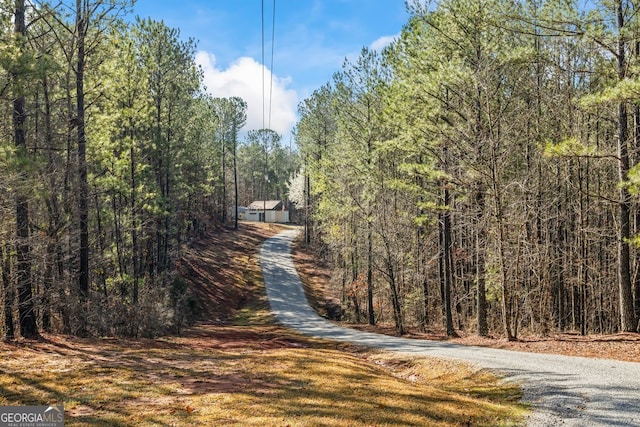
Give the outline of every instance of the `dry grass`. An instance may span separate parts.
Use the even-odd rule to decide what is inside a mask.
[[[469,370],[466,366],[428,359],[397,359],[389,355],[348,350],[340,346],[303,338],[273,325],[227,326],[199,325],[186,336],[155,340],[91,340],[54,336],[45,342],[0,346],[0,405],[10,405],[59,403],[65,405],[68,426],[103,425],[231,425],[254,426],[282,425],[309,426],[397,426],[512,425],[524,409],[518,404],[519,392],[515,385],[501,384],[489,373]]]
[[[66,410],[66,424],[70,426],[151,426],[214,425],[231,426],[488,426],[517,424],[526,409],[519,401],[519,390],[516,385],[503,383],[488,372],[475,370],[463,365],[431,359],[400,359],[389,354],[368,352],[358,348],[306,338],[271,323],[263,293],[256,282],[256,245],[272,231],[249,229],[236,236],[240,240],[249,232],[252,243],[226,250],[225,262],[232,264],[245,260],[249,274],[214,271],[218,265],[211,258],[216,251],[207,246],[199,256],[205,258],[187,260],[205,278],[233,277],[234,283],[208,282],[205,287],[233,286],[241,290],[204,289],[212,304],[228,293],[245,299],[237,308],[238,300],[230,301],[235,308],[227,313],[225,324],[202,323],[186,331],[184,336],[154,340],[112,339],[86,339],[50,335],[43,341],[0,344],[0,405],[63,404]],[[251,292],[238,284],[243,281],[254,284]]]

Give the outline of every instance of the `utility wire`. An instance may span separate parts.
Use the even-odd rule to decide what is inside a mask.
[[[276,0],[273,0],[272,26],[271,51],[270,79],[269,102],[268,129],[272,128],[271,127],[272,100],[273,85],[274,65],[274,50],[275,28],[275,8]]]
[[[265,75],[265,21],[265,13],[264,0],[262,0],[261,18],[262,30],[261,37],[262,35],[262,112],[263,116],[262,125],[263,130],[271,127],[273,84],[274,53],[275,39],[275,11],[276,1],[273,0],[272,21],[271,48],[270,74],[269,93],[268,122],[265,121],[266,111]]]
[[[262,55],[261,59],[262,67],[262,128],[265,129],[265,90],[264,75],[265,53],[265,43],[264,12],[264,0],[262,0],[261,19],[262,29],[261,27],[262,43]]]

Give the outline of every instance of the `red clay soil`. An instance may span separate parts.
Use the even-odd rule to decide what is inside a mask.
[[[409,332],[405,336],[411,338],[446,341],[462,344],[529,352],[558,354],[587,357],[612,359],[625,361],[640,362],[640,334],[634,333],[623,333],[608,335],[594,335],[582,336],[578,334],[566,333],[561,333],[546,337],[529,335],[522,335],[518,341],[510,342],[505,339],[480,337],[458,331],[459,338],[448,338],[444,329],[424,332],[420,332],[415,328],[409,328]],[[319,261],[317,256],[310,250],[296,242],[293,249],[294,259],[309,298],[312,301],[327,297],[331,273],[330,269]],[[344,324],[346,326],[360,330],[391,335],[396,335],[394,325],[385,324],[373,326],[366,325]]]

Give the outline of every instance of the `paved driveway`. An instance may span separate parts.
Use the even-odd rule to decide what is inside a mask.
[[[531,402],[536,410],[526,424],[532,426],[640,426],[640,363],[518,352],[460,345],[443,342],[401,338],[357,331],[338,326],[318,316],[308,304],[300,281],[290,255],[290,244],[299,230],[288,230],[266,241],[262,246],[260,261],[271,309],[280,323],[307,335],[403,353],[457,359],[500,372],[509,379],[523,384],[525,401]]]

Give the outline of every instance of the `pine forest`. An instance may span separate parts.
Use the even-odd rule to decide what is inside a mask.
[[[516,340],[522,332],[545,335],[561,331],[583,334],[637,331],[640,314],[640,253],[637,236],[640,231],[640,21],[638,1],[606,0],[597,2],[522,0],[441,1],[407,3],[411,17],[396,40],[382,52],[364,48],[358,58],[347,60],[333,79],[300,104],[296,136],[304,167],[305,199],[297,202],[307,210],[306,240],[323,242],[321,247],[333,270],[333,283],[354,322],[391,322],[399,335],[411,327],[445,329],[450,337],[462,331]]]
[[[246,102],[239,98],[217,98],[209,95],[203,85],[202,72],[195,62],[196,41],[182,38],[179,31],[154,20],[131,17],[131,1],[87,0],[53,2],[16,0],[0,2],[0,89],[2,114],[0,124],[0,257],[3,337],[37,337],[40,331],[81,335],[154,336],[177,332],[195,318],[198,300],[175,272],[182,247],[224,223],[234,224],[234,206],[245,206],[254,199],[282,197],[288,177],[299,167],[298,155],[281,143],[282,136],[271,130],[257,129],[241,139],[240,132],[246,121]],[[265,185],[265,174],[272,184]]]
[[[238,226],[237,208],[258,200],[284,200],[294,210],[292,218],[304,228],[304,242],[315,249],[331,270],[331,291],[339,298],[346,322],[393,325],[398,336],[413,328],[516,339],[523,334],[638,332],[640,313],[640,2],[629,0],[477,0],[406,1],[410,17],[395,40],[383,50],[365,48],[299,104],[297,124],[291,137],[267,128],[247,130],[247,102],[239,97],[216,97],[205,88],[202,68],[196,63],[197,43],[163,22],[132,16],[132,3],[125,0],[64,0],[60,1],[0,0],[0,233],[0,327],[3,337],[37,337],[41,331],[87,336],[154,336],[178,332],[196,318],[198,300],[175,270],[184,247],[216,228]]]

